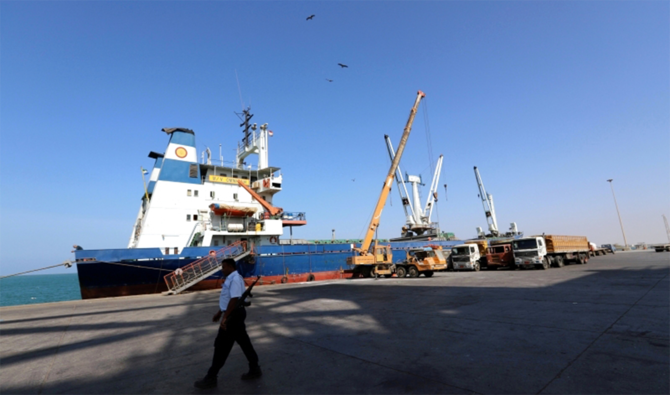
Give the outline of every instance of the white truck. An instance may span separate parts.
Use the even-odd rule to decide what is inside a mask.
[[[590,248],[587,238],[582,236],[569,236],[543,235],[517,239],[512,242],[513,248],[513,252],[516,266],[520,268],[528,268],[532,267],[545,270],[552,266],[557,267],[561,267],[565,264],[571,262],[582,264],[586,264],[589,258]]]
[[[477,244],[460,244],[452,247],[451,254],[449,258],[451,268],[454,270],[468,270],[479,271],[481,266],[481,255]]]

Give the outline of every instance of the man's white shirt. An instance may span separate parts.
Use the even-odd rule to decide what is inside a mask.
[[[245,290],[245,286],[244,281],[242,277],[237,271],[232,271],[226,278],[222,286],[219,303],[220,307],[220,311],[225,312],[231,298],[237,298],[241,297]]]

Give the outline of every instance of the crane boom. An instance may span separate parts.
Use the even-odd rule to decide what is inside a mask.
[[[477,167],[475,165],[474,170],[475,174],[478,185],[480,198],[481,198],[489,229],[489,230],[495,237],[499,234],[493,199],[491,195],[487,193],[485,189]]]
[[[260,203],[263,208],[267,210],[270,215],[277,215],[282,213],[283,209],[278,207],[274,207],[254,191],[245,185],[242,180],[238,180],[238,185],[245,189],[252,197]]]
[[[420,101],[425,95],[422,91],[418,91],[416,100],[412,108],[405,128],[398,147],[397,151],[383,185],[377,204],[375,208],[362,245],[358,252],[362,255],[367,255],[374,235],[379,225],[381,214],[387,198],[390,191],[392,182],[401,157],[404,151],[411,129]]]
[[[415,222],[414,218],[415,214],[414,208],[410,199],[405,182],[404,178],[401,171],[399,164],[396,170],[396,180],[401,198],[406,217],[407,224],[414,224]],[[385,134],[385,139],[387,147],[391,161],[395,158],[395,152],[391,141],[389,136]]]
[[[440,155],[436,166],[428,196],[427,197],[425,208],[424,210],[426,221],[429,225],[434,205],[433,203],[437,201],[437,190],[443,159],[443,155]]]

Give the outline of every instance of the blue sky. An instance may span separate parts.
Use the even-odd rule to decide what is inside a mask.
[[[501,229],[514,220],[526,234],[545,233],[586,235],[596,243],[623,242],[608,180],[612,177],[629,243],[667,241],[661,215],[670,216],[670,52],[669,3],[660,1],[545,2],[0,2],[0,274],[55,264],[69,258],[72,243],[89,248],[123,248],[127,243],[143,191],[140,167],[151,168],[150,150],[162,152],[168,142],[160,128],[182,126],[195,130],[198,150],[223,144],[224,159],[231,160],[240,134],[236,112],[241,110],[236,70],[245,104],[251,104],[256,121],[271,124],[270,163],[283,169],[284,189],[274,202],[288,211],[306,211],[309,225],[293,232],[297,238],[330,238],[333,228],[338,238],[361,238],[390,164],[382,136],[388,133],[397,145],[418,88],[426,93],[401,163],[402,170],[431,179],[427,135],[432,141],[432,156],[445,155],[440,185],[449,184],[448,201],[441,186],[437,212],[442,228],[463,238],[475,236],[475,227],[486,225],[472,168],[478,165],[488,191],[494,196]],[[383,214],[379,237],[395,237],[405,219],[395,187]]]

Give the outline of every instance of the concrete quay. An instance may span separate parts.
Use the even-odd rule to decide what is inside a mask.
[[[436,394],[668,394],[670,390],[670,253],[643,251],[595,257],[586,265],[571,265],[560,269],[437,273],[433,278],[401,279],[362,279],[256,287],[247,320],[248,331],[260,357],[264,376],[257,381],[243,382],[238,377],[248,368],[241,350],[236,346],[219,376],[219,387],[205,392],[193,388],[193,382],[204,375],[210,363],[217,326],[210,321],[219,301],[217,290],[171,296],[151,295],[0,308],[0,393],[137,394],[168,393],[301,394],[362,393],[385,394],[407,393]]]

